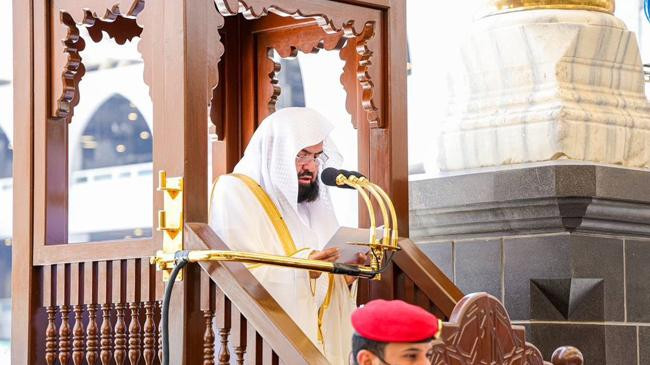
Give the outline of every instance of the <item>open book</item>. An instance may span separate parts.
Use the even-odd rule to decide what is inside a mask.
[[[338,247],[341,255],[337,262],[347,262],[355,260],[357,253],[367,253],[369,250],[368,246],[355,245],[354,243],[369,243],[370,229],[347,227],[342,226],[338,230],[330,239],[323,249]],[[378,240],[382,239],[383,230],[379,226],[376,230],[376,235]]]

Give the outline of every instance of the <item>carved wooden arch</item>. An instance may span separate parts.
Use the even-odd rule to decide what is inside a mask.
[[[281,88],[278,84],[278,76],[281,71],[281,64],[273,59],[273,55],[272,51],[275,50],[281,58],[292,58],[297,57],[299,51],[305,54],[317,53],[321,50],[331,51],[343,48],[348,43],[342,31],[334,33],[326,33],[318,26],[309,26],[300,29],[300,34],[292,33],[283,37],[283,41],[267,42],[263,42],[267,52],[267,56],[264,60],[263,65],[263,75],[267,75],[269,79],[261,99],[266,100],[269,113],[275,112],[277,102],[281,93]],[[347,85],[343,83],[344,89]]]
[[[326,33],[349,39],[341,53],[341,57],[346,63],[341,80],[343,84],[347,84],[344,80],[353,79],[357,80],[361,89],[360,102],[371,128],[385,128],[381,115],[381,93],[376,93],[374,84],[372,80],[381,75],[382,67],[380,61],[374,66],[372,61],[373,49],[378,49],[381,39],[380,19],[360,13],[346,14],[341,13],[335,14],[324,13],[322,8],[317,3],[307,0],[296,0],[286,3],[282,1],[262,0],[214,0],[220,13],[225,16],[233,16],[241,13],[246,19],[258,19],[271,13],[296,19],[313,19]],[[346,89],[346,109],[353,117],[353,126],[357,128],[355,115],[356,107],[356,90],[350,90]],[[269,66],[270,86],[273,90],[269,104],[272,110],[280,90],[274,80],[275,72]],[[306,48],[319,49],[318,42]],[[222,130],[219,125],[216,130]]]
[[[439,365],[501,364],[508,365],[545,365],[550,363],[544,362],[540,351],[533,345],[525,341],[525,331],[523,326],[516,326],[511,324],[510,319],[503,305],[494,297],[486,293],[474,293],[466,296],[457,304],[452,313],[449,322],[443,324],[441,336],[433,345],[434,354],[432,364]]]
[[[144,0],[132,0],[127,12],[121,13],[120,4],[113,4],[105,9],[103,16],[99,16],[97,11],[85,8],[75,12],[60,10],[60,22],[67,27],[67,36],[62,41],[64,48],[63,52],[67,54],[67,61],[61,74],[62,82],[62,90],[61,95],[57,101],[57,107],[54,117],[65,119],[70,124],[74,112],[74,108],[80,101],[79,84],[85,73],[85,68],[80,53],[85,47],[85,41],[79,34],[79,26],[86,27],[91,39],[95,42],[101,42],[104,31],[119,44],[123,45],[127,40],[131,40],[135,37],[140,36],[142,29],[136,22],[136,17],[144,9]]]

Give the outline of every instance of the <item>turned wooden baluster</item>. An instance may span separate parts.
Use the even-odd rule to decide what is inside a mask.
[[[144,301],[145,319],[143,329],[144,333],[143,340],[143,357],[146,365],[152,365],[155,357],[155,319],[154,315],[155,305],[155,275],[154,266],[143,260],[140,265],[141,279],[141,300]]]
[[[99,331],[96,318],[98,308],[97,301],[98,293],[98,264],[95,262],[89,262],[84,264],[84,303],[86,306],[88,314],[88,324],[86,332],[86,361],[88,365],[95,365],[98,357],[99,343]]]
[[[111,323],[110,306],[112,290],[111,289],[112,263],[108,261],[99,263],[98,268],[98,300],[101,304],[102,320],[100,331],[100,359],[102,365],[110,365],[112,356],[111,349],[112,342],[111,337]]]
[[[70,356],[70,338],[71,332],[69,322],[69,314],[71,310],[69,305],[60,305],[61,320],[61,324],[59,330],[59,352],[58,356],[60,364],[67,364]]]
[[[57,334],[55,322],[56,314],[56,289],[55,284],[56,266],[50,265],[43,266],[43,296],[44,302],[43,304],[46,308],[48,323],[45,334],[45,360],[47,365],[51,365],[55,364],[57,356]]]
[[[214,314],[212,310],[203,310],[203,314],[205,322],[205,329],[203,339],[203,365],[215,365],[214,359],[215,357],[214,352],[214,348],[215,334],[212,328],[213,322]]]
[[[155,289],[156,307],[160,315],[156,333],[157,343],[157,350],[158,359],[162,365],[163,360],[162,337],[162,300],[157,300],[163,298],[164,294],[164,284],[162,280],[163,276],[163,271],[156,271],[155,278]]]
[[[84,358],[84,341],[83,314],[84,273],[83,269],[84,265],[83,263],[71,264],[71,300],[73,304],[74,319],[75,319],[72,332],[73,336],[72,347],[72,357],[74,365],[82,365]]]
[[[202,271],[200,273],[200,308],[203,313],[203,315],[205,322],[205,326],[203,340],[203,365],[214,365],[214,347],[215,335],[212,327],[214,314],[213,307],[214,289],[209,276]]]
[[[112,267],[112,276],[113,280],[112,291],[112,296],[117,319],[114,328],[114,360],[117,365],[123,365],[126,357],[126,352],[127,348],[126,343],[126,325],[124,320],[126,307],[124,295],[125,291],[126,277],[120,260],[114,260]]]
[[[151,301],[144,302],[145,316],[144,329],[143,352],[143,357],[146,365],[152,365],[155,357],[155,326],[154,315],[155,303]]]
[[[69,263],[64,266],[59,265],[57,269],[57,303],[59,303],[59,309],[61,316],[61,323],[59,329],[59,350],[58,357],[61,365],[67,365],[70,357],[71,343],[70,339],[71,333],[69,322],[69,316],[71,309],[69,303],[69,287],[66,282],[69,277]]]
[[[114,357],[116,364],[123,365],[126,357],[126,352],[127,348],[126,343],[126,325],[124,320],[125,314],[126,304],[122,303],[115,303],[114,306],[116,311],[116,315],[117,319],[114,328]]]
[[[140,259],[127,260],[126,286],[127,284],[126,298],[130,312],[130,322],[128,328],[129,335],[128,342],[128,357],[131,365],[137,365],[141,356],[140,344],[141,345],[140,333],[141,329],[139,320],[140,298],[141,275],[140,270]]]
[[[216,324],[219,329],[220,339],[220,350],[218,356],[219,365],[230,365],[230,360],[229,343],[228,339],[231,329],[231,302],[218,287],[216,287],[215,300],[215,309],[218,314],[216,317]]]
[[[233,335],[232,339],[233,341],[234,351],[236,356],[236,360],[238,365],[243,365],[246,354],[247,338],[247,322],[246,318],[242,315],[236,307],[231,306],[232,320],[232,325],[231,330]]]
[[[162,335],[162,301],[156,301],[156,305],[160,314],[161,314],[157,328],[156,336],[157,338],[158,351],[157,353],[159,361],[162,365],[163,361],[163,356]]]
[[[55,363],[57,356],[57,333],[55,323],[56,310],[57,306],[48,306],[47,309],[48,325],[46,330],[45,355],[46,362],[48,365],[52,365]]]

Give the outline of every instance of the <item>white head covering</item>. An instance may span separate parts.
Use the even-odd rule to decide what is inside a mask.
[[[323,150],[329,158],[325,166],[319,166],[319,174],[325,167],[341,165],[342,157],[328,136],[333,129],[333,125],[323,116],[314,110],[302,107],[291,107],[279,110],[265,118],[252,137],[241,160],[235,167],[234,172],[247,175],[258,182],[278,207],[294,236],[294,240],[300,241],[302,237],[295,237],[300,229],[296,225],[295,218],[316,231],[320,243],[331,236],[338,226],[326,187],[318,178],[319,188],[319,198],[312,202],[301,203],[301,207],[306,209],[308,218],[299,212],[297,200],[298,192],[298,179],[295,164],[296,155],[304,148],[323,142]]]

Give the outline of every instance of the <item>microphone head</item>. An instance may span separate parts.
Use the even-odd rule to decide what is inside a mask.
[[[337,187],[343,187],[336,184],[336,179],[339,175],[343,173],[343,170],[340,170],[332,167],[328,167],[321,172],[321,180],[325,185]]]

